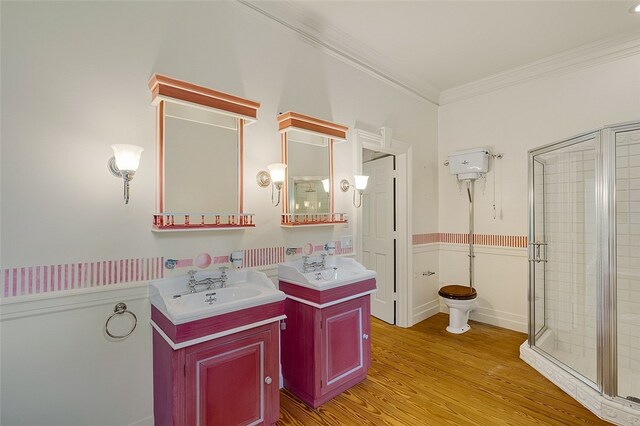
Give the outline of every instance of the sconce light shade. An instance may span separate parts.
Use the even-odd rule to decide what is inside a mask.
[[[366,189],[368,181],[369,176],[359,175],[354,175],[355,184],[354,185],[356,189],[361,191],[365,189]]]
[[[114,153],[114,157],[111,157],[108,162],[108,168],[114,176],[122,178],[124,181],[124,196],[125,204],[128,204],[129,198],[129,184],[138,168],[141,155],[144,149],[138,146],[125,144],[115,144],[110,146],[112,147]]]
[[[330,188],[330,181],[327,177],[327,179],[324,179],[321,181],[323,186],[324,191],[328,193]]]
[[[285,173],[287,165],[283,163],[272,163],[267,166],[269,173],[264,171],[260,171],[257,176],[258,186],[265,187],[271,184],[272,192],[271,196],[273,205],[278,206],[280,202],[280,195],[286,175]],[[274,201],[274,195],[277,195],[277,199]]]
[[[138,146],[125,144],[115,144],[110,146],[112,147],[114,153],[116,166],[121,170],[133,171],[134,173],[138,168],[141,155],[143,148]]]
[[[274,163],[267,166],[271,177],[271,181],[275,184],[284,182],[285,178],[285,170],[287,165],[283,163]]]
[[[346,179],[342,179],[340,183],[340,188],[343,192],[347,192],[350,187],[354,187],[353,200],[353,205],[357,208],[361,207],[362,201],[363,193],[367,186],[369,176],[359,175],[354,175],[355,184],[351,185]],[[356,191],[358,194],[358,201],[356,201]]]

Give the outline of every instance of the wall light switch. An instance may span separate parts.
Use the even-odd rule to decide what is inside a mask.
[[[341,239],[341,247],[345,249],[354,247],[353,246],[353,240],[351,235],[347,236],[342,236]]]

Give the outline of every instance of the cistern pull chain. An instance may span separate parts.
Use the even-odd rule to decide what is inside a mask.
[[[503,158],[503,154],[499,153],[497,154],[492,154],[491,157],[494,161],[493,185],[493,219],[495,220],[497,216],[496,205],[496,191],[497,169],[497,164],[496,160],[501,159]]]

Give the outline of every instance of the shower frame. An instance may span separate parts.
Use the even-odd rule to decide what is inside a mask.
[[[618,395],[617,320],[617,302],[616,201],[616,133],[640,130],[640,121],[635,121],[607,126],[597,130],[586,132],[570,138],[533,149],[528,152],[528,173],[529,273],[528,297],[529,303],[528,346],[538,354],[570,374],[608,399],[626,406],[639,406]],[[596,340],[597,380],[596,385],[569,366],[549,355],[535,345],[536,333],[536,288],[535,284],[536,264],[535,258],[541,252],[534,247],[536,210],[534,177],[536,156],[584,142],[593,138],[595,147],[595,193],[596,229],[596,304],[599,308],[596,313]],[[539,335],[546,329],[546,275],[545,278],[545,315],[545,321],[537,334]],[[543,215],[543,227],[547,233]],[[546,274],[545,267],[542,272]]]

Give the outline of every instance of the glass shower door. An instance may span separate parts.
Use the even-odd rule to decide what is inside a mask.
[[[597,388],[597,291],[598,263],[596,242],[598,233],[596,219],[596,152],[599,148],[598,133],[592,133],[530,152],[530,202],[531,214],[529,240],[529,253],[531,289],[530,325],[533,337],[532,346],[584,378],[593,386]]]
[[[617,395],[628,400],[640,403],[640,128],[625,129],[615,132],[615,175],[616,245],[616,272],[617,350]]]
[[[534,288],[534,292],[533,296],[535,300],[534,308],[531,312],[533,329],[533,335],[540,339],[546,328],[545,272],[546,266],[546,243],[544,199],[545,199],[544,180],[545,165],[540,158],[533,159],[533,193],[534,201],[533,205],[534,217],[533,237],[529,243],[529,253],[530,265],[532,272]]]

